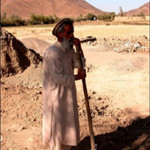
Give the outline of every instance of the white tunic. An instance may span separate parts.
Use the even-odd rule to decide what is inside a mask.
[[[57,41],[54,45],[50,46],[46,51],[44,55],[43,64],[44,75],[43,90],[43,142],[45,143],[50,142],[52,145],[58,142],[61,144],[74,146],[78,144],[80,135],[79,130],[79,126],[78,111],[77,107],[76,90],[75,86],[74,69],[75,61],[77,65],[77,58],[76,54],[73,49],[67,50],[64,49],[59,41]]]

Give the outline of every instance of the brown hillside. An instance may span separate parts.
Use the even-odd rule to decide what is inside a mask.
[[[138,15],[142,13],[147,16],[148,14],[149,16],[149,12],[150,2],[147,3],[140,7],[136,9],[128,11],[126,14],[129,16],[136,15]]]
[[[2,13],[6,12],[8,17],[9,16],[13,14],[15,14],[20,16],[23,18],[29,18],[31,14],[41,14],[47,16],[55,14],[59,17],[67,17],[65,16],[72,17],[76,17],[80,15],[80,14],[85,15],[89,13],[99,14],[103,13],[102,11],[94,7],[85,1],[83,0],[60,0],[62,1],[54,0],[2,0]]]

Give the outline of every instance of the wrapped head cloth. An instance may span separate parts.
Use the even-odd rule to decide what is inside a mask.
[[[69,24],[73,25],[73,21],[68,18],[64,18],[66,19],[63,19],[55,25],[54,30],[53,28],[52,34],[55,36],[57,36],[57,32],[59,28],[65,24]]]

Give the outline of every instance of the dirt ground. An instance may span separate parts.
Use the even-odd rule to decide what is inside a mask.
[[[149,26],[143,25],[138,26],[134,25],[112,25],[108,26],[104,25],[81,25],[77,24],[75,27],[75,36],[79,38],[83,38],[91,35],[96,37],[99,44],[94,46],[89,44],[83,44],[83,49],[87,62],[87,77],[86,79],[90,105],[93,122],[93,126],[95,137],[95,141],[98,145],[98,150],[150,150],[150,136],[149,91],[149,53],[142,52],[128,53],[117,53],[113,51],[114,46],[120,44],[118,40],[132,39],[138,42],[139,38],[144,36],[149,37]],[[37,66],[32,65],[25,70],[25,71],[14,76],[2,77],[1,82],[1,150],[48,150],[48,147],[43,147],[42,142],[42,63]],[[24,43],[26,47],[33,49],[41,55],[43,55],[43,51],[52,43],[56,41],[56,38],[51,35],[52,27],[42,27],[18,27],[4,28],[14,35],[18,39]],[[80,124],[80,131],[81,141],[76,147],[72,147],[72,150],[90,150],[90,142],[87,118],[82,86],[81,81],[77,81],[76,83],[78,98],[78,105]],[[107,38],[107,42],[103,41]],[[113,42],[109,40],[113,38]]]

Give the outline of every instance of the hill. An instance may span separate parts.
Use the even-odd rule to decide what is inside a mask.
[[[129,16],[137,15],[144,14],[146,16],[150,15],[149,14],[149,12],[150,2],[147,3],[136,9],[131,10],[125,13]]]
[[[33,14],[39,15],[41,14],[45,16],[56,15],[59,17],[76,17],[82,14],[83,15],[85,15],[89,13],[93,13],[97,15],[102,13],[104,12],[100,10],[91,5],[85,1],[83,0],[62,0],[58,2],[58,0],[18,0],[1,0],[2,9],[1,10],[3,15],[4,12],[7,13],[7,16],[12,16],[10,15],[15,14],[23,18],[29,18],[31,14],[35,13]]]

